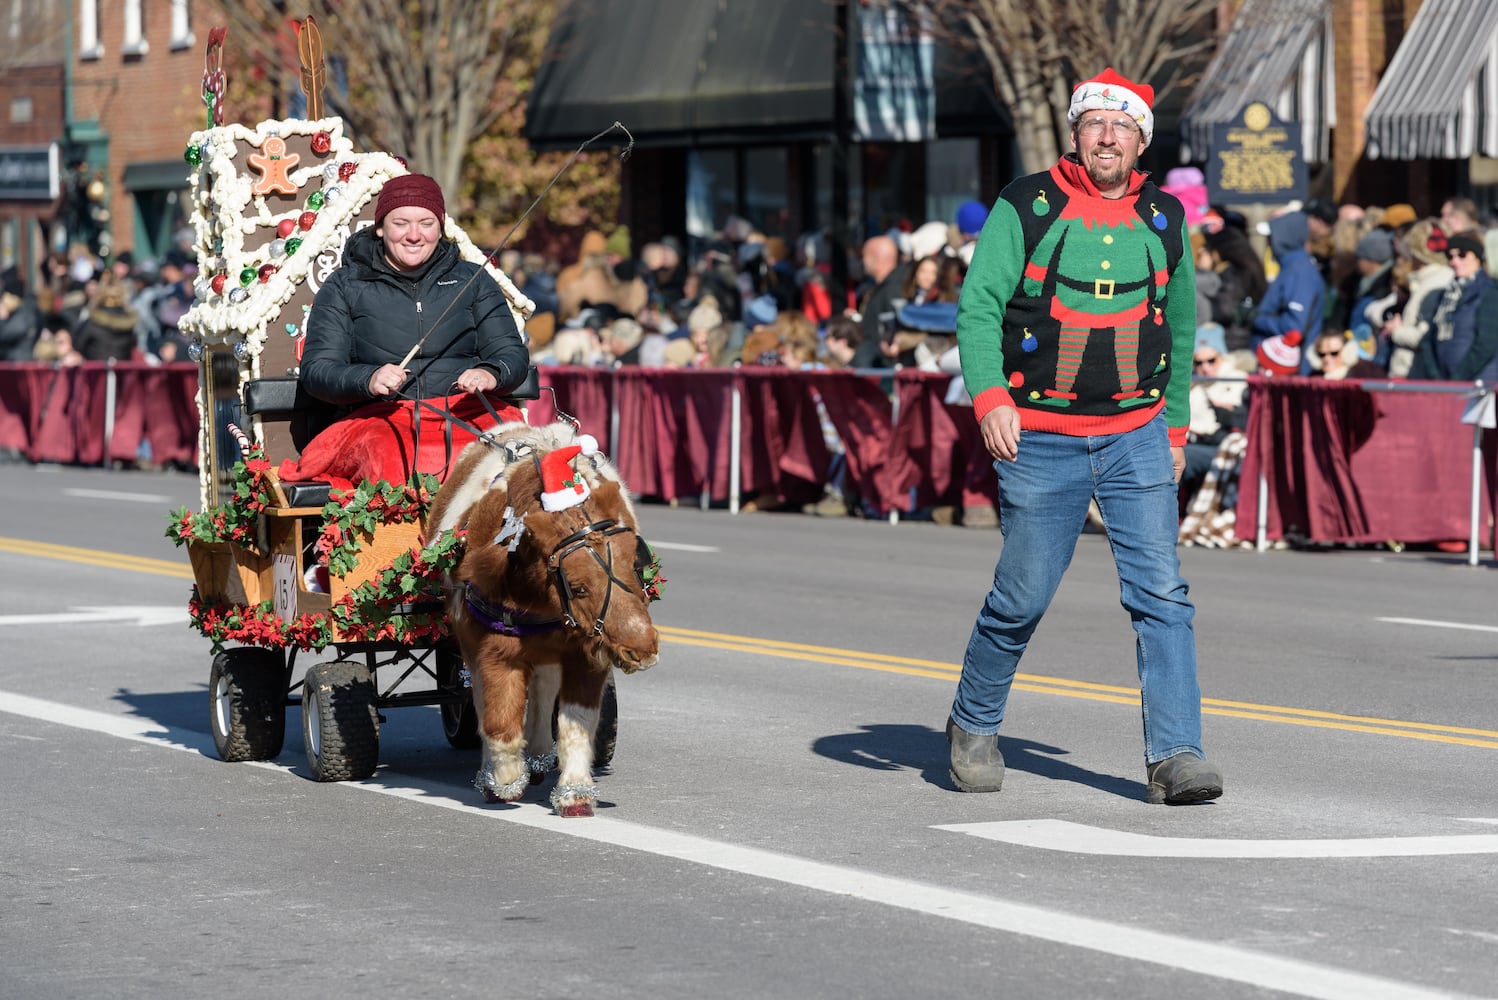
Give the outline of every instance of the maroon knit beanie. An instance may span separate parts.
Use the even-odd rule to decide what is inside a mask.
[[[408,174],[395,177],[386,182],[379,194],[375,212],[375,226],[380,225],[386,215],[394,209],[404,207],[419,207],[429,210],[441,221],[445,216],[445,204],[441,188],[433,178],[418,174]]]

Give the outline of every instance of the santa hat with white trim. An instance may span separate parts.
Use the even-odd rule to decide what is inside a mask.
[[[1131,82],[1109,67],[1096,77],[1078,84],[1074,90],[1068,113],[1068,124],[1074,126],[1082,114],[1090,110],[1120,111],[1130,116],[1139,124],[1146,146],[1153,140],[1154,116],[1151,108],[1154,98],[1154,90],[1150,86]]]
[[[570,463],[579,455],[592,455],[598,450],[596,440],[590,435],[579,436],[579,443],[554,450],[544,455],[540,460],[542,487],[540,498],[543,509],[549,512],[556,512],[581,504],[590,496],[591,491],[587,481]]]

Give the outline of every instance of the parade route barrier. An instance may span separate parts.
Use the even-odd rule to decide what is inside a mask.
[[[1258,547],[1277,539],[1335,543],[1393,543],[1397,546],[1467,540],[1470,564],[1476,565],[1478,546],[1492,548],[1495,516],[1495,432],[1471,421],[1480,417],[1481,404],[1491,406],[1492,390],[1476,383],[1400,382],[1250,377],[1250,408],[1237,514],[1239,525],[1255,524]]]
[[[550,422],[557,406],[606,444],[623,478],[642,497],[671,503],[725,504],[736,513],[749,496],[794,508],[819,500],[836,449],[825,430],[832,428],[845,447],[848,486],[865,500],[865,509],[897,519],[939,504],[961,505],[964,490],[994,475],[970,406],[945,403],[950,376],[914,370],[804,370],[749,366],[709,370],[543,367],[540,381],[556,391],[528,404],[532,422]],[[1327,382],[1319,379],[1250,377],[1251,404],[1237,509],[1238,525],[1252,526],[1261,548],[1274,538],[1324,543],[1418,544],[1468,539],[1474,565],[1477,546],[1490,547],[1498,502],[1498,432],[1462,422],[1474,399],[1491,398],[1491,391],[1471,384],[1403,382]],[[0,364],[0,447],[33,462],[97,465],[134,462],[146,441],[152,461],[195,464],[197,367],[193,364],[89,363],[65,369],[41,363]]]
[[[142,456],[157,464],[197,465],[199,420],[195,400],[198,384],[198,367],[190,363],[154,365],[142,362],[87,362],[74,366],[19,362],[0,364],[0,449],[32,462],[86,465],[134,464]]]

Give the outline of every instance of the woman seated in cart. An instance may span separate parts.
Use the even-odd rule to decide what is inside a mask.
[[[298,461],[282,463],[281,480],[323,480],[343,489],[366,478],[402,482],[415,471],[444,475],[458,451],[474,437],[470,428],[494,426],[494,416],[481,394],[506,395],[526,379],[530,359],[505,294],[480,265],[461,259],[456,244],[444,238],[445,204],[440,187],[430,176],[409,174],[387,180],[377,199],[374,225],[354,233],[345,244],[343,262],[318,292],[308,318],[299,380],[308,394],[337,408],[336,421],[310,441]],[[501,403],[494,412],[504,421],[524,419],[517,408]]]

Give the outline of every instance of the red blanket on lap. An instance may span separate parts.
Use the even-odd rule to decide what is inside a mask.
[[[468,393],[448,397],[425,400],[417,419],[417,404],[410,400],[372,403],[357,410],[323,430],[307,444],[298,461],[286,460],[279,466],[279,480],[286,482],[326,482],[339,489],[349,489],[364,479],[399,483],[407,480],[414,469],[444,478],[462,449],[476,438],[473,432],[444,418],[443,411],[471,426],[487,431],[496,424],[479,399]],[[503,422],[524,420],[522,412],[512,405],[496,402],[495,408]]]

